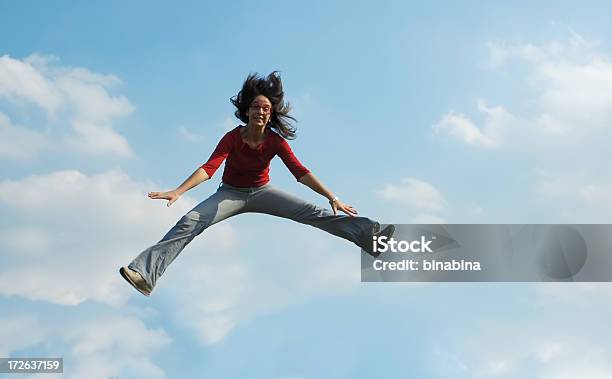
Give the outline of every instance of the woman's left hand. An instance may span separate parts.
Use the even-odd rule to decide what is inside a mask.
[[[345,213],[349,216],[354,217],[358,214],[357,210],[353,207],[342,202],[342,201],[338,199],[335,201],[330,201],[330,204],[333,210],[335,216],[336,214],[337,216],[337,210],[339,210]]]

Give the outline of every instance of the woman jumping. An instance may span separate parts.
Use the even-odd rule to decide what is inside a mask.
[[[285,218],[315,227],[353,242],[370,254],[375,255],[372,250],[373,236],[386,236],[390,238],[394,231],[394,225],[389,225],[382,230],[379,223],[364,217],[357,217],[357,210],[343,202],[322,184],[295,156],[286,140],[295,138],[296,129],[288,121],[296,119],[289,115],[290,107],[285,103],[281,79],[277,71],[263,78],[253,74],[248,76],[240,92],[230,100],[236,108],[235,116],[247,125],[235,128],[224,135],[208,160],[177,188],[166,192],[150,192],[148,198],[168,200],[167,206],[172,205],[185,192],[211,178],[224,160],[226,160],[221,184],[214,194],[199,204],[179,220],[175,226],[156,244],[146,249],[127,266],[120,269],[122,277],[144,295],[149,296],[156,284],[167,268],[191,240],[210,226],[232,216],[247,212],[263,213]],[[271,159],[277,154],[297,180],[328,199],[332,210],[324,209],[304,201],[269,185],[269,167]],[[346,216],[337,214],[338,210],[344,212]]]

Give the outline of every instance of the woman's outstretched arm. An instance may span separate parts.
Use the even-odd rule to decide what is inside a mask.
[[[298,181],[307,186],[316,192],[327,198],[332,208],[335,216],[337,214],[337,210],[340,210],[348,215],[352,217],[356,216],[358,213],[356,209],[349,205],[345,204],[330,191],[324,185],[311,171],[298,179]]]
[[[204,169],[200,167],[188,178],[177,188],[174,190],[163,192],[150,192],[148,195],[149,198],[154,199],[162,199],[169,200],[167,204],[168,207],[172,205],[182,194],[194,187],[209,179],[208,175]]]

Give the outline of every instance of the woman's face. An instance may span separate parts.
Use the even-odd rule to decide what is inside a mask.
[[[271,116],[272,112],[272,104],[267,97],[261,95],[257,95],[251,103],[248,110],[248,114],[249,124],[256,126],[265,126],[268,122]]]

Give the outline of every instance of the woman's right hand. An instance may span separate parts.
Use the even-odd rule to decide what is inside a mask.
[[[172,191],[162,192],[150,192],[148,195],[149,198],[154,199],[162,199],[169,200],[167,204],[167,207],[171,206],[180,196],[176,190],[170,190]]]

